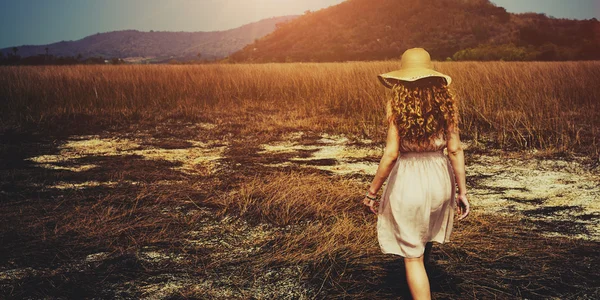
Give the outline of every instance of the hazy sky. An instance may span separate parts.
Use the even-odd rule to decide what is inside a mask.
[[[345,0],[0,0],[0,48],[12,46],[46,44],[66,40],[77,40],[95,33],[126,29],[174,31],[212,31],[230,29],[266,18],[285,15],[300,14],[307,10],[313,11],[343,2]],[[558,18],[600,19],[600,0],[490,0],[497,5],[504,7],[510,12],[542,12]]]

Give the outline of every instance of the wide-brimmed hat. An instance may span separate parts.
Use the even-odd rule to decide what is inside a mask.
[[[447,85],[450,85],[452,80],[450,76],[433,70],[430,54],[424,48],[412,48],[405,51],[402,55],[400,64],[401,64],[400,69],[386,73],[377,75],[380,82],[387,88],[392,88],[396,81],[414,81],[428,77],[440,77],[445,78]]]

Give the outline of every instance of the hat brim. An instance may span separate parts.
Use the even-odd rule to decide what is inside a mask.
[[[393,71],[377,75],[380,82],[387,88],[392,88],[394,84],[394,81],[407,81],[412,82],[423,78],[432,77],[441,77],[445,79],[448,86],[452,81],[451,77],[445,74],[436,71],[431,69],[423,68],[415,68],[409,69],[407,68]]]

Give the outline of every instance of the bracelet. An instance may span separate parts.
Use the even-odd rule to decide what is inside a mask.
[[[365,195],[366,198],[373,201],[377,201],[377,197],[371,197],[370,198],[369,193],[367,190],[367,193]]]

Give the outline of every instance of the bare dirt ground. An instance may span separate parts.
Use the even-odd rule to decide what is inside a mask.
[[[504,153],[500,151],[491,151],[485,154],[469,153],[469,143],[463,143],[466,153],[466,169],[473,208],[488,213],[518,214],[522,218],[540,226],[540,231],[549,236],[555,235],[600,241],[600,177],[597,170],[584,166],[585,157],[573,157],[569,159],[553,159],[530,153]],[[317,140],[312,139],[302,140],[303,132],[295,132],[283,137],[282,141],[260,145],[265,150],[258,152],[267,155],[287,153],[292,154],[288,161],[264,165],[277,167],[298,164],[304,167],[315,168],[331,172],[333,176],[353,174],[374,175],[377,169],[382,150],[368,140],[349,141],[347,137],[324,134]]]
[[[4,134],[0,192],[5,219],[1,235],[3,260],[0,266],[0,291],[8,298],[61,298],[84,297],[127,299],[203,298],[304,299],[328,297],[328,289],[345,289],[326,285],[307,265],[276,265],[258,269],[253,262],[258,256],[268,255],[270,246],[280,234],[301,232],[306,224],[283,226],[243,219],[231,215],[217,216],[215,207],[202,202],[207,198],[234,190],[249,177],[279,170],[307,170],[349,179],[366,186],[376,171],[383,147],[368,140],[357,140],[346,136],[302,131],[284,132],[264,138],[260,136],[241,138],[233,130],[209,123],[174,123],[150,127],[133,127],[119,131],[106,131],[90,135],[72,135],[50,138],[37,136],[19,137]],[[538,153],[524,152],[481,151],[465,141],[468,189],[475,214],[483,218],[502,215],[519,218],[527,229],[548,239],[600,242],[600,172],[585,157],[550,158]],[[459,280],[443,271],[452,262],[452,254],[442,249],[432,279],[443,283],[431,288],[442,298],[464,298],[464,285],[475,278]],[[482,298],[517,298],[513,288],[489,290]],[[575,297],[590,298],[599,294],[597,286],[582,286],[583,292],[565,291]],[[406,297],[406,292],[395,288],[375,295],[389,297]],[[168,219],[157,232],[145,223],[158,218]],[[350,289],[334,297],[364,297],[362,292]],[[382,275],[381,287],[401,278]],[[118,248],[124,241],[135,241],[136,247]],[[598,257],[584,257],[589,267],[598,262]],[[388,267],[387,273],[402,273],[398,267]],[[114,205],[121,195],[126,207]],[[540,290],[538,295],[546,297],[554,292]],[[118,221],[127,217],[131,222],[119,226]],[[100,208],[93,203],[111,203]],[[471,228],[457,226],[459,231]],[[522,262],[514,261],[514,268]]]

